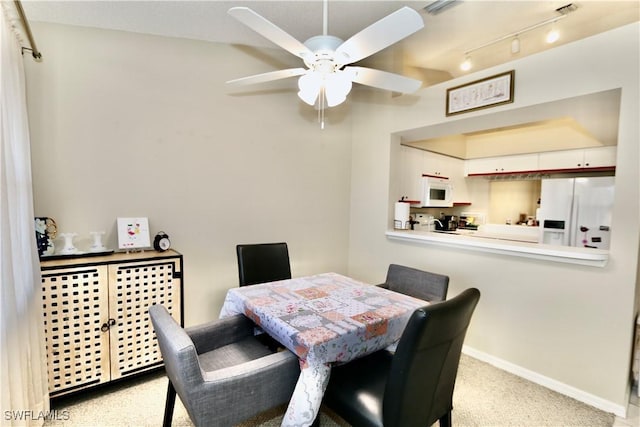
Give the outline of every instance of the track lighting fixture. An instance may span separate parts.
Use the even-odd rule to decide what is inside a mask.
[[[516,37],[512,40],[511,45],[511,52],[512,54],[516,54],[520,52],[520,40],[516,34]]]
[[[547,34],[545,39],[547,43],[551,44],[556,42],[559,38],[559,33],[555,27],[552,27],[550,31]]]
[[[559,15],[540,22],[503,36],[489,42],[473,48],[466,51],[464,59],[460,66],[461,70],[468,71],[473,67],[470,58],[470,53],[506,40],[511,39],[511,53],[516,54],[520,52],[520,40],[519,36],[535,29],[551,24],[553,26],[546,35],[546,42],[551,44],[557,41],[560,36],[555,24],[560,20],[566,18],[568,14],[576,10],[577,6],[573,4],[569,4],[554,10],[561,15]]]
[[[437,0],[427,5],[424,9],[428,14],[436,15],[451,7],[461,3],[461,1],[455,0]]]
[[[469,71],[472,67],[472,65],[471,60],[469,56],[466,56],[464,61],[461,63],[460,68],[463,71]]]

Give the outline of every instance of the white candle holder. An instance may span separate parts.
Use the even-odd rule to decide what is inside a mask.
[[[93,238],[93,243],[90,247],[90,252],[103,252],[107,250],[108,249],[104,246],[102,242],[102,238],[105,233],[104,231],[93,231],[89,233]]]
[[[64,238],[65,241],[64,246],[60,253],[64,255],[70,254],[74,254],[78,253],[78,249],[74,246],[73,239],[73,238],[77,236],[77,233],[60,233],[60,236]]]

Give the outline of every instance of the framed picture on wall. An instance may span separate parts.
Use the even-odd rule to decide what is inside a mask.
[[[448,116],[514,102],[514,81],[515,71],[512,70],[507,72],[448,89],[446,95],[446,115]]]
[[[119,248],[126,250],[148,248],[151,246],[148,221],[148,218],[117,218],[118,242]]]

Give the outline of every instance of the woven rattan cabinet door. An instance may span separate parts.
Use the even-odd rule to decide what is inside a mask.
[[[108,290],[107,266],[88,266],[84,267],[63,268],[42,272],[43,308],[49,383],[49,391],[52,396],[56,394],[110,381],[109,334],[101,328],[108,318],[107,294]]]
[[[181,259],[177,257],[136,262],[113,264],[109,266],[109,303],[110,317],[115,319],[115,325],[111,326],[111,378],[115,379],[158,366],[163,362],[153,328],[148,315],[148,308],[154,304],[163,304],[176,320],[181,324]]]

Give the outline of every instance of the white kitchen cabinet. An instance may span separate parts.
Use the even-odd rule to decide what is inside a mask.
[[[553,170],[574,169],[611,167],[616,165],[616,146],[606,146],[593,148],[572,150],[568,150],[540,153],[539,158],[539,166],[540,170]]]
[[[605,147],[590,148],[584,150],[584,163],[585,167],[607,167],[616,165],[617,150],[617,146],[607,146]]]
[[[118,253],[109,255],[72,258],[49,259],[41,261],[42,291],[42,302],[50,397],[56,397],[162,366],[162,358],[148,314],[148,308],[154,304],[163,304],[175,319],[182,324],[182,255],[172,250],[164,252]]]
[[[538,154],[525,154],[523,155],[504,156],[487,158],[472,159],[465,162],[466,175],[480,175],[506,173],[535,171],[538,170]]]
[[[454,202],[463,201],[467,201],[468,197],[466,183],[464,179],[464,160],[463,160],[410,147],[404,146],[400,146],[400,186],[401,192],[400,197],[404,197],[407,200],[418,201],[422,200],[422,176],[425,175],[435,176],[449,179],[454,189]]]
[[[401,162],[399,175],[401,194],[399,196],[411,201],[421,201],[423,188],[422,179],[423,175],[428,175],[436,177],[447,178],[454,188],[454,202],[463,201],[467,201],[468,197],[466,185],[464,178],[464,160],[459,159],[422,150],[406,146],[401,146],[400,157]]]
[[[468,193],[465,178],[464,180],[465,161],[461,159],[425,151],[423,169],[423,174],[443,178],[447,178],[453,187],[453,202],[468,202]]]
[[[423,173],[424,151],[422,150],[406,146],[400,146],[400,184],[401,194],[399,198],[403,197],[407,200],[418,201],[422,199],[422,183],[421,178]]]
[[[422,173],[433,177],[448,178],[450,179],[458,175],[462,176],[464,170],[463,167],[464,161],[448,156],[426,151],[425,150],[423,160],[423,171]]]

